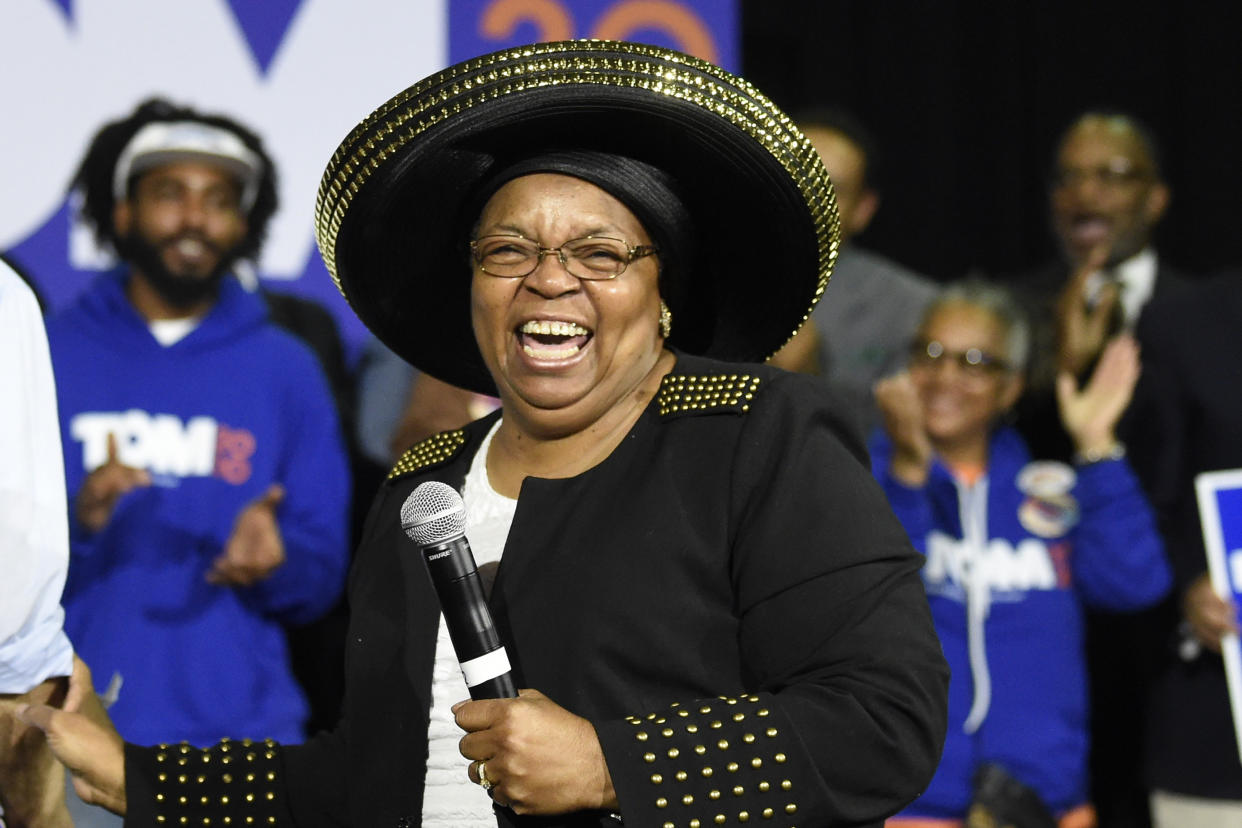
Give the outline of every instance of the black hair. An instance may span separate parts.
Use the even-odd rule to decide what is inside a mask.
[[[277,208],[276,170],[258,135],[236,121],[224,115],[201,113],[187,106],[178,105],[158,96],[141,102],[130,115],[106,124],[95,134],[69,185],[81,195],[80,216],[93,229],[95,237],[102,245],[117,250],[117,240],[113,219],[116,200],[113,188],[114,171],[121,153],[139,130],[153,122],[193,121],[232,132],[261,159],[263,168],[253,205],[247,214],[247,233],[237,250],[239,258],[256,259],[265,239],[268,225]]]
[[[1059,153],[1071,133],[1085,122],[1091,120],[1102,120],[1117,123],[1133,134],[1146,154],[1152,166],[1153,175],[1157,179],[1163,179],[1163,155],[1161,145],[1154,132],[1148,124],[1129,112],[1117,109],[1099,108],[1080,112],[1061,132],[1056,142],[1055,155]]]
[[[818,128],[829,130],[839,133],[858,149],[864,159],[863,182],[866,187],[878,190],[882,181],[881,155],[874,135],[862,121],[851,111],[835,106],[816,106],[797,111],[790,117],[800,129]]]

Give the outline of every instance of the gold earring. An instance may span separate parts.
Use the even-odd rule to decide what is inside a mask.
[[[671,333],[672,319],[672,315],[670,310],[662,299],[660,305],[659,325],[662,338],[668,339]]]

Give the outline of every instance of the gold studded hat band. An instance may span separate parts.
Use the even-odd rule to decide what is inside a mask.
[[[317,241],[330,273],[358,316],[381,340],[415,366],[443,380],[477,391],[495,393],[474,341],[469,310],[470,277],[467,251],[475,189],[502,167],[532,155],[557,150],[592,150],[639,160],[674,175],[694,225],[694,251],[680,271],[663,275],[680,283],[671,345],[687,352],[738,361],[763,360],[789,340],[824,291],[838,251],[839,227],[831,184],[814,149],[787,116],[745,80],[701,60],[664,48],[613,41],[566,41],[510,49],[460,63],[419,82],[384,103],[346,137],[330,161],[321,182],[315,215]]]

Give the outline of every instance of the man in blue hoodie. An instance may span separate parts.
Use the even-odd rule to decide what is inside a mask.
[[[120,733],[139,744],[174,739],[206,746],[225,736],[301,740],[308,705],[290,667],[284,625],[309,622],[333,606],[342,590],[348,555],[346,536],[349,474],[336,408],[322,369],[309,348],[273,324],[262,297],[243,288],[231,271],[239,259],[256,257],[276,205],[275,168],[256,135],[233,120],[154,100],[98,131],[76,176],[85,219],[124,264],[96,280],[77,303],[49,322],[48,333],[56,375],[70,512],[71,560],[64,596],[67,632],[101,683],[117,691],[111,715]]]

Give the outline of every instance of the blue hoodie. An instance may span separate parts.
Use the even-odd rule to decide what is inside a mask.
[[[927,791],[902,815],[962,820],[971,800],[973,773],[980,763],[996,762],[1039,794],[1056,815],[1088,802],[1088,691],[1084,651],[1083,604],[1110,611],[1138,610],[1162,599],[1172,580],[1150,508],[1125,460],[1108,460],[1075,468],[1053,463],[1033,463],[1017,431],[1003,426],[992,435],[986,476],[970,487],[956,480],[944,465],[934,461],[926,486],[915,489],[898,482],[889,471],[892,443],[882,432],[872,438],[872,469],[916,547],[927,556],[922,576],[942,647],[951,668],[948,732],[941,762]]]
[[[124,683],[110,713],[123,738],[141,744],[183,740],[205,746],[227,736],[301,741],[308,704],[291,670],[283,625],[309,622],[330,608],[341,594],[348,557],[346,533],[350,478],[336,411],[323,373],[308,348],[269,322],[263,301],[225,277],[218,301],[192,332],[168,348],[158,343],[125,294],[125,273],[102,274],[75,304],[49,322],[48,332],[55,371],[70,505],[71,559],[65,591],[66,629],[102,691],[116,673]],[[277,514],[287,560],[265,580],[247,588],[208,584],[204,577],[229,538],[239,512],[276,481],[287,491]],[[154,485],[131,491],[119,500],[108,525],[93,535],[75,520],[73,504],[87,474],[105,461],[108,432],[116,434],[120,462],[148,470]]]

